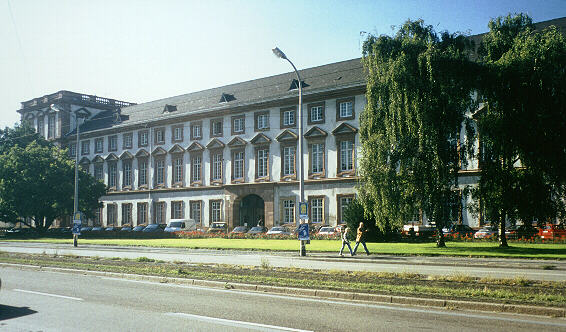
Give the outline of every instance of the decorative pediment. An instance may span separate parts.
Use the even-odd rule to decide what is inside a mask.
[[[225,144],[218,139],[216,138],[214,138],[208,143],[206,147],[209,149],[220,149],[225,147]]]
[[[335,135],[342,135],[353,134],[357,133],[358,129],[352,126],[347,123],[342,123],[332,131],[332,134]]]
[[[124,160],[125,159],[132,159],[133,157],[133,156],[129,151],[125,151],[120,155],[120,159]]]
[[[180,153],[184,153],[185,151],[186,150],[182,148],[182,147],[177,144],[175,144],[169,151],[170,154]]]
[[[193,142],[187,149],[187,151],[192,152],[200,151],[204,150],[204,146],[197,142]]]
[[[262,144],[269,144],[271,141],[271,139],[264,134],[263,133],[259,133],[253,138],[252,138],[250,142],[255,145]]]
[[[295,141],[298,139],[298,135],[292,131],[288,129],[287,129],[282,132],[276,137],[276,140],[280,142],[289,141]]]
[[[87,109],[83,107],[82,107],[78,109],[74,111],[74,112],[77,117],[87,119],[91,116],[91,112]]]
[[[149,153],[144,149],[140,149],[136,154],[135,157],[140,158],[142,158],[149,157]]]
[[[105,159],[107,161],[117,161],[118,159],[118,158],[114,153],[110,153]]]
[[[84,157],[78,162],[81,164],[90,164],[90,160],[86,157]]]
[[[239,137],[236,137],[230,141],[227,145],[231,148],[238,147],[242,147],[246,145],[247,143],[245,140]]]
[[[167,153],[163,148],[159,147],[155,148],[151,154],[155,156],[165,155]]]
[[[100,155],[98,155],[96,156],[92,159],[93,164],[94,163],[103,163],[104,161],[104,160]]]
[[[304,137],[308,139],[317,138],[323,138],[327,136],[327,132],[320,128],[316,126],[314,126],[306,132],[303,136]]]

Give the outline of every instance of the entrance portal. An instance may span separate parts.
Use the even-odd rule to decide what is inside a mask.
[[[246,196],[240,201],[239,212],[239,225],[242,226],[253,227],[258,225],[265,226],[264,211],[264,201],[259,195],[251,194]]]

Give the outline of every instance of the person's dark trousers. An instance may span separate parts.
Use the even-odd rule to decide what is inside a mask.
[[[356,242],[356,244],[353,250],[353,254],[351,255],[355,255],[357,251],[357,249],[360,243],[362,244],[364,248],[367,255],[371,255],[370,254],[369,250],[368,250],[365,242],[363,241],[359,242]]]
[[[346,245],[348,246],[349,250],[351,255],[353,256],[353,254],[351,246],[349,242],[343,241],[342,244],[342,246],[340,250],[339,255],[342,256],[343,254],[343,250]]]

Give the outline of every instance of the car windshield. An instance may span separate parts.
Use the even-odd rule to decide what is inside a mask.
[[[224,224],[213,224],[212,223],[211,228],[223,228],[224,226]]]
[[[329,232],[333,230],[333,228],[331,227],[322,227],[320,230],[320,232]]]
[[[240,231],[245,230],[245,227],[243,226],[239,226],[235,228],[234,227],[234,231]]]
[[[261,231],[262,229],[262,227],[259,227],[255,226],[257,227],[253,227],[252,226],[251,231]]]
[[[169,226],[169,227],[184,228],[184,222],[171,222]]]
[[[149,229],[152,228],[156,228],[159,226],[156,224],[152,224],[150,225],[149,225],[145,228]]]

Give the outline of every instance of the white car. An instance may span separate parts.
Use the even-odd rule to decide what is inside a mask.
[[[274,227],[273,227],[265,234],[270,235],[280,234],[285,235],[291,235],[291,234],[290,230],[286,227],[280,226],[276,226]]]
[[[496,237],[498,233],[497,229],[487,226],[482,228],[475,233],[474,234],[474,238],[477,239],[481,239],[493,237]]]

